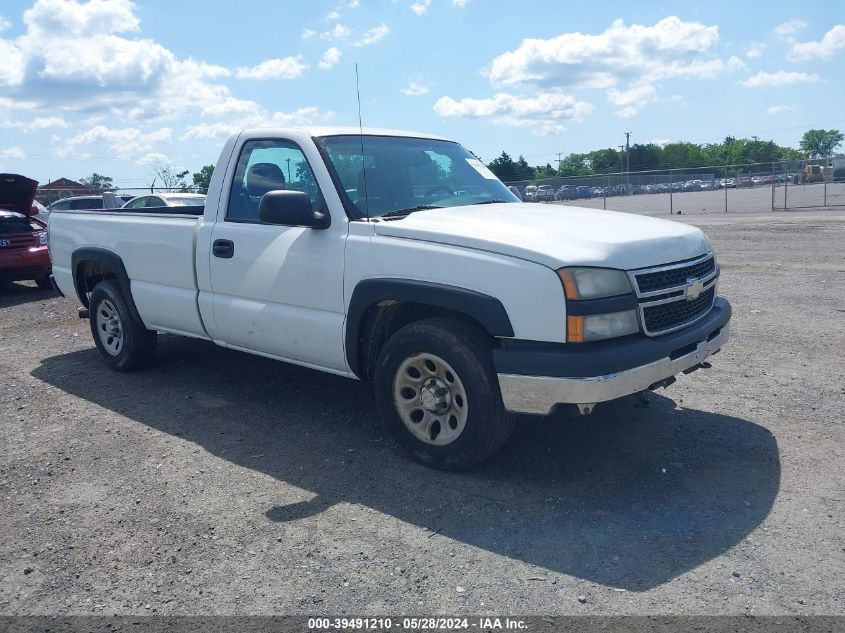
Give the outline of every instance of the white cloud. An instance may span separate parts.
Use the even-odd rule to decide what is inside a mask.
[[[176,117],[194,113],[204,116],[227,116],[258,109],[255,102],[235,98],[228,87],[214,80],[231,76],[232,71],[225,67],[190,58],[180,59],[174,53],[152,40],[136,37],[141,26],[133,3],[128,0],[37,0],[24,14],[25,34],[13,39],[0,38],[0,107],[11,109],[61,108],[65,111],[82,111],[90,113],[107,113],[118,118],[134,121]],[[279,76],[296,75],[298,66],[294,62],[275,69]],[[241,69],[248,76],[263,69]],[[264,66],[263,70],[269,74],[274,69]]]
[[[335,112],[330,110],[323,112],[319,108],[311,106],[300,108],[290,113],[276,112],[272,115],[272,122],[278,124],[285,126],[310,125],[317,123],[331,121],[335,116]]]
[[[467,5],[468,0],[453,0],[453,5],[459,7],[463,7]]]
[[[361,39],[355,42],[354,46],[358,47],[372,44],[377,42],[384,38],[389,33],[390,29],[386,23],[380,23],[378,26],[371,28],[365,32]]]
[[[811,73],[806,73],[780,70],[773,73],[759,72],[751,77],[741,82],[741,85],[747,88],[751,88],[771,86],[779,86],[803,83],[814,83],[820,80],[819,74]]]
[[[338,11],[330,11],[326,16],[326,20],[327,20],[331,21],[340,19],[341,15]]]
[[[437,100],[433,109],[440,116],[446,118],[464,117],[473,118],[490,118],[493,123],[512,126],[531,127],[533,132],[539,135],[557,133],[566,129],[561,122],[568,120],[580,120],[593,110],[593,106],[572,96],[558,93],[545,93],[530,97],[520,97],[505,93],[500,93],[489,99],[474,99],[468,98],[457,100],[447,96]]]
[[[655,144],[653,145],[663,146],[669,143],[671,139],[659,138],[657,139],[653,139],[649,141],[649,144]]]
[[[342,53],[337,47],[331,47],[324,53],[318,65],[321,70],[328,70],[335,66],[340,60]]]
[[[424,15],[428,10],[432,0],[419,0],[410,5],[410,9],[417,15],[420,16]]]
[[[51,117],[37,117],[29,121],[5,121],[0,123],[0,127],[5,128],[19,129],[25,132],[41,130],[52,128],[67,128],[68,124],[63,117],[55,116]]]
[[[608,101],[619,108],[616,113],[620,117],[629,117],[634,115],[645,106],[657,100],[657,92],[653,85],[649,84],[641,84],[630,87],[627,91],[622,91],[612,88],[607,90]]]
[[[2,16],[0,16],[0,32],[1,32],[8,29],[11,25],[11,24],[7,19]]]
[[[26,155],[23,149],[17,146],[13,146],[5,149],[0,149],[0,159],[23,159]]]
[[[340,24],[336,24],[333,28],[320,34],[321,38],[330,40],[343,39],[347,38],[350,34],[350,29],[344,25]]]
[[[778,115],[786,113],[795,110],[795,106],[787,105],[782,105],[778,106],[772,106],[766,109],[766,115]]]
[[[429,91],[429,85],[422,83],[413,81],[408,84],[408,86],[402,90],[402,93],[409,96],[421,96],[426,95]]]
[[[268,59],[253,67],[241,67],[236,70],[236,76],[241,79],[254,79],[258,80],[279,79],[292,79],[300,76],[310,67],[306,64],[302,63],[302,55],[296,55],[283,58]]]
[[[148,153],[156,150],[163,144],[169,144],[172,137],[172,128],[164,128],[148,131],[143,131],[135,127],[123,128],[111,128],[99,125],[79,133],[67,141],[65,153],[80,145],[95,145],[106,146],[112,153],[121,158],[127,158]]]
[[[804,29],[808,26],[804,20],[798,19],[792,19],[778,25],[774,30],[777,35],[784,36],[792,35]]]
[[[136,160],[135,164],[140,166],[149,165],[158,165],[170,163],[170,160],[168,156],[162,153],[156,152],[152,152],[144,155]]]
[[[330,122],[335,116],[335,111],[323,111],[313,105],[296,109],[291,112],[276,112],[272,114],[262,113],[210,123],[205,122],[190,126],[180,138],[180,140],[203,139],[215,139],[229,136],[248,128],[312,125],[311,124]]]
[[[636,81],[654,82],[673,77],[712,78],[729,69],[729,64],[711,54],[719,42],[718,27],[705,25],[697,22],[685,22],[674,16],[662,19],[653,26],[634,25],[626,26],[622,20],[616,20],[608,29],[597,35],[566,33],[550,39],[525,39],[519,47],[494,58],[488,70],[488,77],[493,85],[506,86],[521,84],[534,84],[548,87],[575,86],[608,89],[623,81],[631,84]]]
[[[311,29],[304,29],[301,35],[302,39],[310,39],[317,35],[317,32]]]
[[[359,0],[350,0],[347,4],[347,8],[353,9],[357,8],[361,5]]]
[[[819,41],[797,42],[791,41],[787,58],[792,61],[802,61],[814,59],[830,60],[838,50],[845,48],[845,25],[834,25]]]
[[[761,57],[763,51],[765,47],[765,45],[753,42],[748,45],[745,55],[748,59],[755,59]]]

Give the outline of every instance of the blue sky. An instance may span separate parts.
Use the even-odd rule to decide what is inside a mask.
[[[719,141],[726,135],[758,136],[794,146],[808,127],[845,128],[845,2],[720,2],[586,3],[474,0],[391,0],[194,2],[138,0],[4,0],[0,16],[0,170],[25,173],[43,182],[62,176],[77,178],[95,171],[113,176],[119,185],[138,186],[150,182],[152,167],[159,160],[193,170],[214,161],[226,135],[245,126],[299,124],[357,124],[354,63],[359,63],[364,125],[426,131],[456,139],[488,161],[504,150],[536,164],[555,161],[556,154],[620,145],[629,130],[632,142]]]

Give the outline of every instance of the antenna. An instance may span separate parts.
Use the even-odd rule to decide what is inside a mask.
[[[357,61],[355,64],[356,85],[357,103],[358,108],[359,130],[360,142],[361,150],[362,170],[364,186],[365,205],[368,221],[370,217],[369,210],[366,169],[365,164],[363,131],[361,109],[358,66]]]

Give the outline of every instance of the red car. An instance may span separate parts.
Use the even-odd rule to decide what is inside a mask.
[[[50,288],[51,263],[48,251],[46,224],[41,220],[34,217],[38,209],[33,205],[38,182],[20,175],[10,174],[0,174],[0,281],[34,280],[39,288]]]

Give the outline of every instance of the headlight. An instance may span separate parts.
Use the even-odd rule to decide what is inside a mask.
[[[639,332],[639,324],[635,309],[613,313],[584,316],[575,316],[571,315],[567,317],[567,342],[587,342],[619,337]]]
[[[45,231],[41,231],[39,234],[39,244],[44,245],[48,245],[48,234],[46,230]]]
[[[575,267],[559,269],[558,274],[563,282],[566,298],[570,300],[593,299],[626,294],[631,292],[632,288],[626,273],[620,270],[598,268]]]

